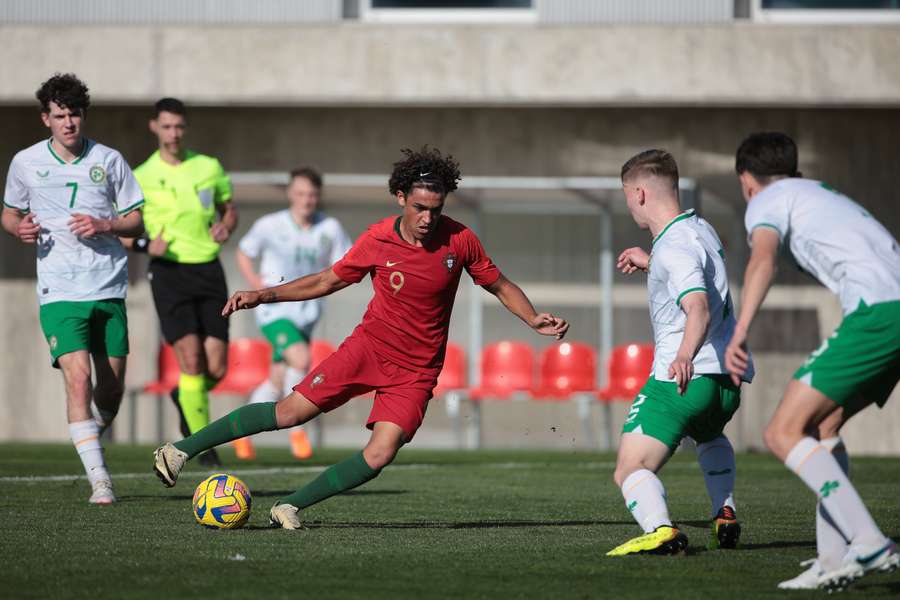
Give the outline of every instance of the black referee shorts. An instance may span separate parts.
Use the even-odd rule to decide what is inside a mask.
[[[218,259],[207,263],[193,264],[183,264],[156,258],[150,262],[148,275],[155,305],[165,340],[170,344],[191,333],[228,341],[228,319],[220,314],[228,298],[224,271]]]

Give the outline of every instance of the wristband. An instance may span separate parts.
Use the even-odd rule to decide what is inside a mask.
[[[134,252],[141,253],[147,253],[150,241],[148,237],[145,235],[134,239],[132,248]]]

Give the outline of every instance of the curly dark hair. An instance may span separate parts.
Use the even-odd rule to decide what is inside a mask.
[[[461,178],[458,162],[453,159],[452,155],[443,156],[437,148],[431,148],[426,145],[417,151],[407,148],[401,150],[405,158],[393,164],[393,169],[389,182],[389,190],[392,195],[402,192],[407,196],[414,187],[421,187],[433,192],[445,195],[457,189],[457,183]]]
[[[56,73],[42,84],[35,94],[41,106],[41,112],[50,113],[50,102],[55,102],[58,106],[67,108],[74,111],[79,110],[84,114],[90,104],[90,97],[88,93],[88,87],[75,75],[71,73],[64,74]]]

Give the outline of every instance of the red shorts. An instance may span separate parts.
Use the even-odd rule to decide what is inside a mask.
[[[410,370],[378,357],[373,350],[372,343],[362,335],[353,335],[346,339],[335,352],[316,367],[293,389],[315,404],[324,412],[328,412],[342,405],[352,398],[375,390],[374,404],[366,425],[370,429],[378,422],[384,421],[396,424],[404,431],[407,443],[411,440],[422,422],[430,399],[437,382],[437,375]]]

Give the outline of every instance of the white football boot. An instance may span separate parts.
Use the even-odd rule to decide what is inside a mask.
[[[875,571],[884,572],[890,572],[900,567],[900,549],[893,541],[888,540],[886,544],[878,548],[851,547],[845,556],[840,567],[834,570],[822,573],[819,577],[819,587],[830,592],[843,590],[865,574]]]
[[[819,578],[823,571],[817,559],[813,558],[800,563],[800,567],[808,567],[808,569],[797,576],[791,579],[782,582],[777,585],[778,589],[789,590],[807,590],[818,589],[819,585]]]
[[[186,453],[177,449],[172,443],[167,443],[156,449],[154,453],[154,471],[166,487],[173,487],[176,483],[179,474],[188,458]]]
[[[89,503],[100,505],[109,505],[115,503],[117,499],[113,491],[112,482],[108,479],[101,479],[92,484],[92,494],[89,499]]]
[[[302,529],[303,526],[299,517],[299,509],[291,504],[275,504],[270,511],[270,523],[272,527],[279,527],[290,530]]]

